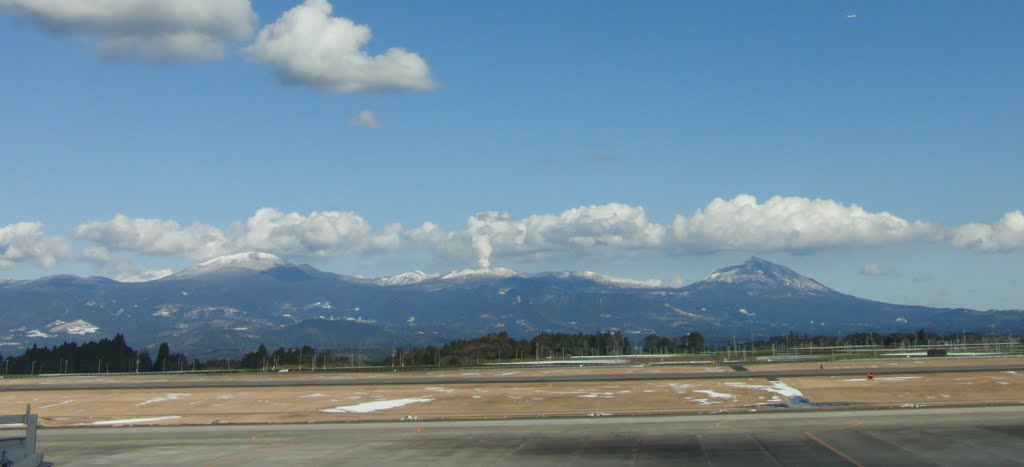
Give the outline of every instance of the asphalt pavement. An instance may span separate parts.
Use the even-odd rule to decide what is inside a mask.
[[[39,448],[54,465],[310,465],[460,465],[561,465],[594,467],[608,465],[812,465],[817,466],[866,465],[1024,465],[1024,406],[854,411],[820,411],[793,409],[779,413],[645,417],[600,417],[577,419],[552,419],[319,424],[52,429],[40,430]]]

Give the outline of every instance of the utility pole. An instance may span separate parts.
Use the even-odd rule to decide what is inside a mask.
[[[301,371],[302,367],[302,354],[303,348],[301,345],[300,347],[299,362],[298,371]]]

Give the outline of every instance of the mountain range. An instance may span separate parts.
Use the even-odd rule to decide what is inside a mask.
[[[297,265],[267,253],[251,252],[215,258],[159,280],[129,284],[102,277],[52,276],[30,281],[0,281],[0,353],[11,353],[28,346],[98,338],[123,333],[132,345],[147,347],[166,341],[175,349],[195,356],[236,355],[265,342],[268,346],[309,344],[319,348],[380,347],[434,343],[504,330],[514,337],[528,337],[541,332],[590,332],[613,330],[640,337],[653,333],[676,336],[698,331],[712,342],[734,338],[762,338],[795,332],[816,335],[844,335],[856,332],[911,332],[921,329],[941,334],[970,330],[987,334],[1024,331],[1024,311],[951,309],[883,303],[843,294],[781,265],[753,257],[741,264],[716,270],[699,282],[676,288],[603,276],[589,272],[550,272],[524,275],[509,269],[469,269],[438,275],[415,271],[385,278],[367,279],[321,271],[308,265]]]

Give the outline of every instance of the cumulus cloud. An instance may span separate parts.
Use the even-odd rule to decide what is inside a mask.
[[[699,254],[724,251],[805,253],[813,251],[884,246],[913,242],[944,242],[978,251],[1010,251],[1023,246],[1024,217],[1019,210],[1006,214],[997,224],[970,224],[952,229],[931,223],[907,220],[884,211],[870,212],[859,206],[830,200],[777,196],[762,202],[747,194],[728,199],[714,199],[691,216],[677,215],[670,224],[653,222],[643,207],[617,203],[583,206],[552,214],[537,214],[518,218],[504,211],[484,211],[470,215],[462,229],[447,230],[429,220],[409,230],[396,223],[375,228],[363,217],[352,211],[285,212],[272,208],[261,208],[251,216],[224,229],[204,224],[182,225],[172,220],[132,218],[119,214],[108,220],[86,222],[75,228],[75,235],[109,251],[189,257],[202,260],[224,254],[255,250],[293,257],[321,257],[369,254],[397,250],[404,246],[419,245],[458,262],[474,262],[481,267],[491,267],[496,258],[524,261],[543,261],[558,255],[601,255],[610,250],[642,250],[668,254]],[[874,276],[888,273],[880,264],[867,264],[860,272]],[[127,274],[132,271],[112,269]]]
[[[65,240],[57,236],[45,235],[43,223],[33,222],[21,222],[0,227],[0,269],[7,269],[23,263],[33,263],[43,267],[51,267],[71,254],[71,247]]]
[[[204,224],[181,225],[173,220],[133,218],[120,214],[109,220],[92,221],[81,224],[75,230],[76,237],[91,241],[104,249],[89,252],[83,259],[98,263],[110,262],[102,254],[111,250],[126,251],[150,255],[179,256],[202,260],[225,254],[254,250],[265,251],[285,256],[318,256],[345,255],[396,249],[400,244],[403,229],[400,224],[389,224],[375,231],[366,220],[353,212],[337,211],[313,212],[307,215],[293,212],[287,213],[271,208],[261,208],[245,221],[236,223],[229,232]]]
[[[198,259],[205,259],[225,253],[225,235],[219,228],[202,224],[193,224],[183,228],[177,221],[146,218],[130,218],[122,214],[117,214],[111,220],[86,222],[76,227],[74,233],[76,237],[88,240],[110,249],[122,250],[154,255],[178,255]]]
[[[868,276],[872,276],[876,277],[885,275],[886,272],[882,265],[875,263],[870,263],[863,266],[860,271],[862,275]]]
[[[375,129],[379,127],[379,123],[374,112],[366,110],[363,110],[355,117],[349,119],[349,125]]]
[[[654,248],[663,244],[666,234],[666,227],[650,222],[643,208],[614,203],[609,204],[585,206],[564,211],[558,215],[544,214],[515,219],[507,212],[490,211],[477,213],[469,217],[466,229],[445,234],[436,225],[428,223],[409,232],[409,236],[417,241],[433,243],[450,252],[473,253],[480,267],[490,267],[492,255],[525,257],[530,255],[541,257],[538,253],[581,250],[597,247]]]
[[[305,2],[287,11],[273,23],[261,28],[253,44],[244,50],[250,58],[273,66],[282,83],[308,85],[324,91],[349,92],[396,90],[427,90],[435,87],[427,63],[418,55],[401,48],[390,48],[380,55],[370,55],[362,49],[372,37],[369,26],[357,24],[347,18],[331,16],[333,6],[326,0],[306,0]]]
[[[104,56],[167,60],[205,60],[223,57],[223,40],[228,39],[244,40],[252,36],[257,18],[248,0],[0,0],[0,12],[15,14],[55,33],[89,38],[97,41],[100,54]]]
[[[315,211],[307,215],[293,212],[288,214],[272,208],[261,208],[242,224],[237,226],[231,240],[235,250],[255,250],[275,252],[284,255],[309,256],[327,256],[337,254],[354,254],[372,251],[394,249],[399,246],[402,227],[398,224],[389,224],[381,231],[375,232],[367,221],[356,213],[347,211]]]
[[[936,225],[918,221],[909,221],[885,212],[869,212],[855,204],[846,205],[832,200],[774,196],[761,204],[751,195],[740,195],[730,200],[717,198],[688,218],[682,215],[676,216],[671,229],[674,240],[684,251],[709,252],[736,250],[759,252],[789,251],[794,252],[834,248],[877,246],[924,240],[933,241],[943,238],[942,228]]]
[[[1017,210],[1005,214],[999,221],[994,224],[971,223],[952,229],[949,236],[950,243],[957,247],[988,253],[1013,251],[1024,247],[1024,212]]]
[[[103,247],[94,247],[83,250],[80,256],[81,260],[95,265],[104,274],[112,275],[114,279],[123,282],[142,282],[157,279],[171,275],[173,271],[167,268],[152,270],[146,270],[136,267],[131,260],[125,257],[113,255],[110,251]]]

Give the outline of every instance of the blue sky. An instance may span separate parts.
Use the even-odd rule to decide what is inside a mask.
[[[0,0],[0,156],[5,171],[0,186],[0,277],[22,279],[57,273],[98,274],[129,279],[156,276],[220,254],[258,248],[335,272],[375,277],[415,269],[437,272],[485,265],[527,271],[585,269],[618,276],[686,283],[754,254],[778,261],[845,293],[903,303],[984,308],[1024,308],[1024,235],[1021,176],[1024,171],[1024,6],[1019,2],[559,2],[326,2],[222,0],[223,12],[200,1],[196,13],[158,21],[121,6],[92,12],[42,0]],[[145,4],[154,15],[174,11],[169,0],[127,0],[122,5]],[[373,113],[376,129],[352,123],[362,111]],[[359,25],[373,32],[371,40],[359,42]]]

